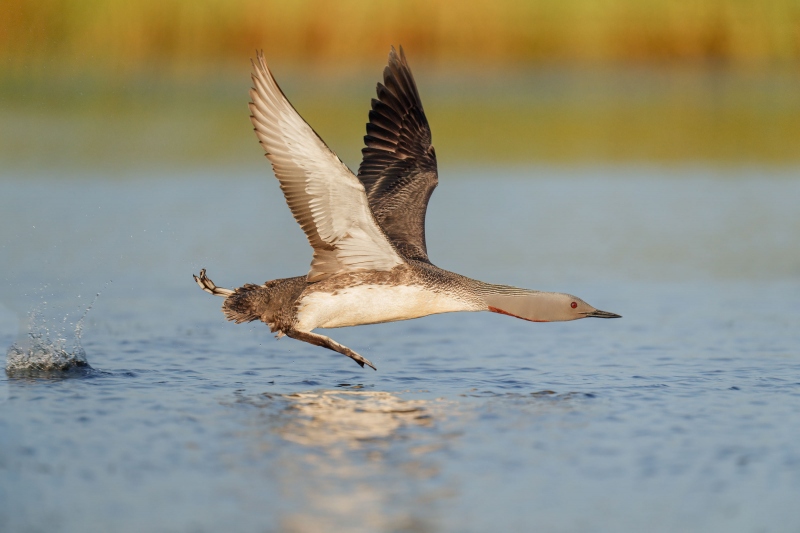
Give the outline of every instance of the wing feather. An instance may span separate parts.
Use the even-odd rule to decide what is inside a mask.
[[[368,123],[362,162],[357,176],[365,186],[370,206],[379,224],[394,246],[404,258],[429,262],[425,238],[425,216],[429,199],[438,182],[436,155],[432,145],[430,128],[411,71],[401,46],[399,54],[392,48],[389,57],[389,63],[384,72],[384,81],[377,86],[377,99],[373,99]]]
[[[305,233],[314,251],[308,281],[318,281],[340,272],[364,270],[390,270],[404,261],[387,238],[373,215],[368,202],[363,184],[325,144],[296,111],[280,89],[259,52],[253,66],[250,112],[255,132],[269,159],[292,214]]]

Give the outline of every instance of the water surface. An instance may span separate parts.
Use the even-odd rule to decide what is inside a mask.
[[[204,266],[221,287],[300,274],[307,270],[311,251],[268,173],[211,171],[53,177],[5,172],[0,199],[0,345],[24,342],[29,331],[43,333],[70,350],[80,318],[99,291],[100,295],[83,323],[79,343],[91,367],[61,373],[0,374],[0,530],[7,531],[554,531],[798,531],[800,524],[800,300],[800,185],[793,172],[754,168],[722,173],[701,168],[607,168],[579,170],[538,168],[443,173],[428,216],[430,256],[439,265],[483,280],[572,293],[625,318],[539,325],[487,313],[441,315],[413,321],[328,331],[329,335],[373,360],[379,372],[363,370],[343,356],[289,339],[274,340],[265,325],[225,323],[218,300],[198,290],[190,276]]]

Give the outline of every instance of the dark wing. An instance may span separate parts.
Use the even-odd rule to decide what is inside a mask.
[[[438,182],[436,156],[431,141],[431,133],[413,77],[402,48],[398,54],[392,46],[388,65],[384,70],[384,82],[377,85],[377,99],[373,99],[369,119],[358,177],[364,185],[372,212],[393,245],[404,257],[428,262],[425,237],[425,218],[428,201]]]

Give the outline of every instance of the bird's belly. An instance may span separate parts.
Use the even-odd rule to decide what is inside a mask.
[[[332,328],[404,320],[440,313],[459,311],[473,311],[482,310],[477,305],[447,294],[432,291],[422,286],[359,285],[353,287],[343,288],[333,292],[311,292],[302,296],[298,307],[296,328],[302,331],[309,331],[317,327]]]

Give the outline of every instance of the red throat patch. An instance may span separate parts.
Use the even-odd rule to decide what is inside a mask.
[[[542,323],[550,321],[546,320],[528,319],[492,306],[488,306],[488,310],[495,313],[502,314],[510,316],[528,321]]]

